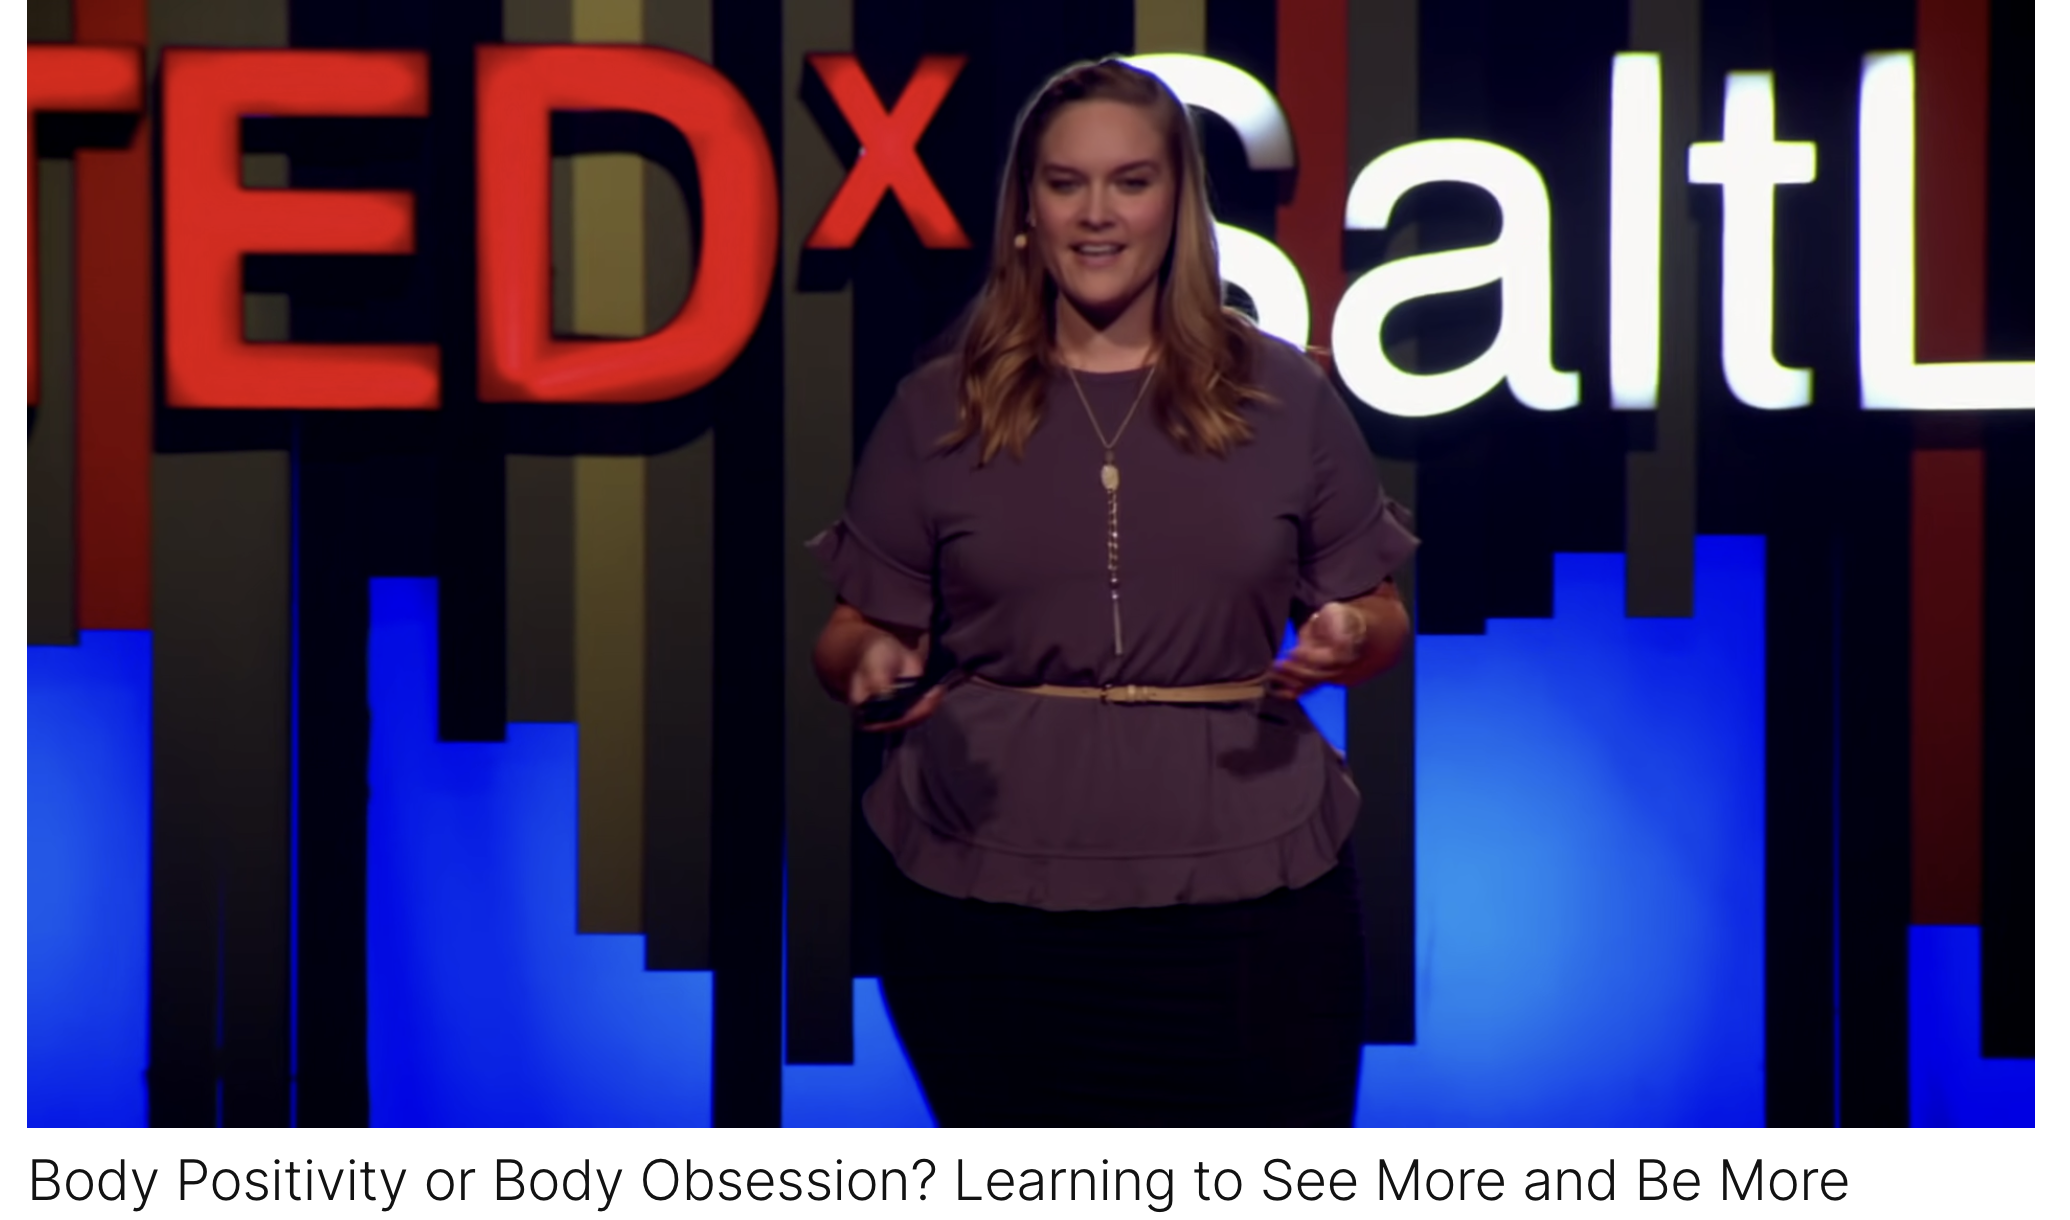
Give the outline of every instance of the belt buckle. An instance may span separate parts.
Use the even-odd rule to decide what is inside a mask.
[[[1101,685],[1099,699],[1104,704],[1135,704],[1143,701],[1140,694],[1141,688],[1135,684],[1123,684],[1118,686],[1111,684]]]

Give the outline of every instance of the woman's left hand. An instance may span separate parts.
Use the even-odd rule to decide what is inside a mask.
[[[1369,625],[1365,616],[1357,607],[1341,602],[1331,602],[1317,610],[1302,624],[1294,648],[1275,662],[1270,679],[1276,692],[1286,697],[1298,697],[1317,686],[1337,682],[1354,669],[1363,656]]]

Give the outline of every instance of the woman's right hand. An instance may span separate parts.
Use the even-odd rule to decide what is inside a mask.
[[[859,708],[870,699],[894,692],[900,679],[918,678],[924,673],[928,641],[922,636],[917,649],[907,647],[891,634],[874,630],[857,652],[849,683],[848,701],[851,708]],[[894,721],[862,726],[868,732],[893,732],[916,725],[932,714],[941,701],[943,690],[939,686],[929,691],[902,717]]]

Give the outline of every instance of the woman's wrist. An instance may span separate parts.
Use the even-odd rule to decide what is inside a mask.
[[[1355,601],[1340,601],[1336,604],[1339,611],[1339,621],[1350,638],[1352,646],[1352,662],[1366,655],[1366,642],[1372,639],[1372,617]]]
[[[1351,639],[1351,650],[1354,659],[1363,656],[1372,634],[1372,618],[1357,601],[1345,601],[1337,603],[1348,617],[1348,628]]]

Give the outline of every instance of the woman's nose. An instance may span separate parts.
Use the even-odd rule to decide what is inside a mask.
[[[1081,224],[1090,229],[1099,229],[1107,227],[1113,223],[1115,219],[1110,197],[1104,188],[1095,187],[1087,192],[1085,198],[1085,205],[1080,217]]]

